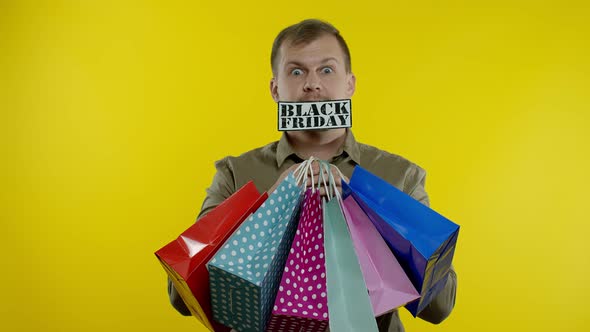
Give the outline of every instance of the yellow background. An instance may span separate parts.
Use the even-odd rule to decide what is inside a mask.
[[[590,292],[588,215],[590,118],[590,12],[587,1],[354,1],[270,1],[263,3],[210,1],[0,1],[0,200],[2,272],[0,278],[2,330],[10,331],[202,331],[194,318],[180,317],[167,302],[164,271],[152,253],[192,224],[214,172],[214,161],[228,155],[235,155],[277,139],[275,107],[269,93],[269,52],[274,37],[282,27],[312,16],[333,22],[349,42],[358,86],[354,98],[354,133],[359,140],[405,156],[428,170],[427,188],[434,208],[462,226],[455,262],[459,280],[456,308],[450,318],[438,327],[413,318],[403,309],[402,315],[408,331],[588,331],[590,327],[588,303]]]

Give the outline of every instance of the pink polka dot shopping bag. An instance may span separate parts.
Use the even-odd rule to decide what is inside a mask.
[[[289,254],[287,258],[278,292],[275,300],[271,318],[266,331],[325,331],[328,326],[328,312],[324,244],[324,233],[321,201],[319,191],[308,189],[305,194],[298,226]]]

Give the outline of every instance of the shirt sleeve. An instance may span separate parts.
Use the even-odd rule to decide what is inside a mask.
[[[409,195],[423,204],[429,207],[429,198],[425,190],[425,185],[426,171],[418,166],[413,164],[408,170],[406,174],[406,179],[404,187],[404,192],[408,193]]]
[[[236,190],[235,180],[233,174],[228,158],[227,157],[221,160],[220,160],[215,163],[216,171],[211,185],[206,191],[207,194],[202,205],[201,210],[197,218],[197,221],[199,219],[232,195]]]
[[[418,317],[434,324],[438,324],[440,323],[449,316],[455,304],[457,281],[456,273],[452,265],[448,274],[446,283],[444,287],[441,291],[424,310],[419,313]]]
[[[455,304],[457,281],[456,272],[452,266],[447,276],[447,280],[445,286],[440,292],[424,310],[418,314],[418,317],[434,324],[438,324],[448,317],[453,309]],[[423,169],[417,166],[413,166],[407,173],[406,186],[406,192],[415,199],[427,206],[429,206],[429,198],[424,188],[426,173]]]

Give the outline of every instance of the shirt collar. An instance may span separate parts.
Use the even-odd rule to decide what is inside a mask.
[[[339,156],[344,152],[346,152],[356,164],[360,164],[360,152],[359,143],[355,139],[353,134],[351,130],[347,128],[346,135],[347,135],[344,143],[341,148],[338,149],[335,156]],[[278,143],[276,156],[277,166],[280,168],[286,159],[292,155],[296,155],[299,159],[303,159],[297,154],[289,143],[286,134],[287,133],[283,133]]]

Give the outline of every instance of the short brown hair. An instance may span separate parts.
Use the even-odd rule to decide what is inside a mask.
[[[316,19],[307,19],[283,29],[277,36],[274,41],[271,53],[271,66],[274,77],[275,75],[276,77],[277,63],[276,63],[281,45],[286,41],[289,41],[291,45],[306,44],[315,40],[324,34],[329,34],[335,37],[341,47],[344,54],[345,68],[349,74],[351,71],[351,59],[350,52],[346,43],[338,30],[334,26],[327,22]]]

